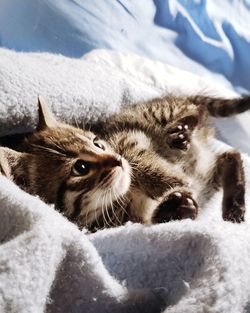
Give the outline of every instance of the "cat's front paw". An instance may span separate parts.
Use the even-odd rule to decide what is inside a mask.
[[[168,146],[172,149],[187,150],[189,146],[190,140],[189,130],[188,125],[185,125],[179,124],[175,126],[168,129],[167,134],[167,140]]]
[[[191,139],[192,132],[198,123],[198,118],[195,116],[186,116],[179,120],[173,125],[168,128],[167,131],[167,140],[168,146],[172,149],[187,150],[189,147]]]
[[[161,223],[168,222],[172,220],[179,220],[188,218],[195,219],[198,213],[198,206],[196,202],[189,193],[185,192],[174,192],[167,196],[167,197],[156,209],[152,218],[152,223]]]

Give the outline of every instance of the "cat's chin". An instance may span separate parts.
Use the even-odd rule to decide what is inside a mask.
[[[107,210],[112,204],[112,203],[116,201],[127,193],[129,189],[131,182],[131,170],[130,166],[126,160],[122,158],[122,166],[117,166],[113,171],[111,179],[109,179],[108,184],[105,184],[105,187],[97,189],[91,196],[88,200],[89,200],[88,206],[83,212],[88,211],[87,217],[83,214],[83,220],[82,225],[89,224],[95,221],[97,217],[103,215],[103,211]],[[109,213],[105,213],[106,219],[108,214]]]
[[[110,189],[112,195],[113,194],[115,198],[111,200],[116,200],[116,198],[122,196],[126,194],[130,186],[131,180],[131,171],[130,166],[127,161],[123,157],[122,159],[122,166],[120,167],[116,167],[115,171],[113,173],[112,178],[110,181],[109,186],[107,186],[107,189]]]

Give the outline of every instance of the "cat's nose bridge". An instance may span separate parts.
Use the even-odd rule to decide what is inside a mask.
[[[122,161],[121,157],[111,156],[113,155],[109,155],[107,156],[103,156],[101,159],[101,163],[104,168],[113,168],[117,166],[123,167],[122,166]]]
[[[123,166],[122,157],[118,155],[116,155],[105,153],[98,154],[90,152],[86,152],[81,154],[80,158],[95,165],[96,168],[101,168],[110,169],[118,166],[122,167]]]

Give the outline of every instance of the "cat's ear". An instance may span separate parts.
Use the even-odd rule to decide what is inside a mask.
[[[22,160],[24,153],[18,152],[9,148],[5,147],[0,147],[0,173],[10,178],[11,178],[14,171],[17,166]]]
[[[38,109],[39,115],[39,119],[38,123],[37,130],[42,130],[48,128],[52,128],[57,127],[59,126],[59,122],[56,119],[53,114],[48,107],[43,97],[39,95],[38,100],[38,105],[39,111]]]
[[[32,155],[24,152],[18,152],[14,150],[10,149],[6,147],[0,147],[0,175],[4,175],[5,176],[16,183],[20,188],[25,190],[25,188],[27,185],[26,183],[28,180],[29,171],[27,171],[27,166],[30,166],[32,158]]]

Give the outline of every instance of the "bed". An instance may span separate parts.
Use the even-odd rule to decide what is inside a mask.
[[[0,136],[34,130],[37,122],[37,94],[43,95],[59,119],[82,125],[87,122],[119,111],[121,107],[168,94],[190,94],[203,93],[233,97],[249,90],[248,72],[249,66],[248,55],[249,35],[246,30],[249,17],[249,5],[247,1],[238,2],[224,1],[121,1],[31,1],[1,0],[0,8]],[[187,313],[192,312],[245,313],[250,312],[250,238],[249,223],[250,219],[249,194],[250,179],[249,138],[249,112],[235,118],[214,121],[218,132],[217,139],[213,143],[218,150],[227,150],[230,144],[241,150],[246,174],[246,199],[247,207],[246,222],[239,225],[221,221],[221,192],[216,193],[201,211],[197,221],[184,220],[149,227],[130,223],[118,228],[107,229],[90,234],[85,230],[81,231],[64,217],[38,198],[27,194],[4,177],[0,178],[0,312],[146,312]]]

